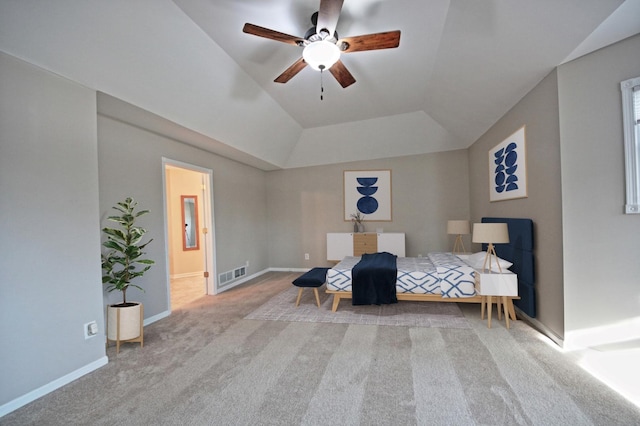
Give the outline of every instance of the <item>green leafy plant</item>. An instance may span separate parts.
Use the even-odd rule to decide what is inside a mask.
[[[122,305],[128,305],[126,298],[127,289],[132,286],[144,291],[140,286],[132,283],[133,279],[142,276],[155,262],[151,260],[142,258],[146,253],[142,251],[152,240],[142,243],[143,238],[147,231],[143,228],[135,225],[136,219],[150,211],[146,210],[135,211],[137,204],[130,196],[123,202],[119,202],[112,208],[118,211],[120,215],[108,216],[108,220],[118,223],[120,227],[114,228],[105,227],[101,230],[106,236],[106,240],[102,245],[110,251],[101,255],[103,272],[102,281],[107,287],[107,291],[111,292],[115,290],[120,291],[123,297]]]

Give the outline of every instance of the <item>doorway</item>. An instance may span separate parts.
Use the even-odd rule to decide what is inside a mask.
[[[212,183],[212,170],[169,159],[163,158],[163,174],[165,205],[165,228],[167,245],[168,285],[168,302],[170,310],[175,310],[207,294],[215,294],[215,262],[213,226]]]

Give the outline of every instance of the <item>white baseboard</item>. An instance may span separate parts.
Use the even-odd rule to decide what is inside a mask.
[[[564,345],[563,339],[558,336],[546,326],[534,318],[532,318],[527,315],[522,311],[519,308],[515,307],[517,317],[522,319],[536,329],[546,336],[550,339],[560,347],[562,348]]]
[[[238,280],[233,282],[228,285],[223,287],[223,288],[218,287],[218,293],[220,293],[226,291],[246,282],[250,280],[258,277],[269,271],[267,268],[263,270],[255,273],[251,275],[246,276]]]
[[[310,270],[310,268],[277,268],[271,267],[257,272],[251,275],[243,277],[243,278],[233,282],[229,285],[222,288],[218,288],[219,292],[226,291],[239,285],[249,281],[262,275],[269,272],[306,272]]]
[[[306,272],[310,270],[312,268],[268,268],[268,271],[273,272]]]
[[[169,316],[170,315],[170,311],[166,311],[162,312],[146,319],[144,320],[143,325],[146,326],[160,320]]]
[[[65,385],[107,364],[109,357],[105,356],[87,365],[34,390],[11,401],[1,406],[0,407],[0,417],[1,417],[39,398],[40,398],[53,391],[60,388]]]

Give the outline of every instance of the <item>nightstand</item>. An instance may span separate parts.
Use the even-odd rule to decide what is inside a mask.
[[[505,316],[506,327],[510,329],[510,318],[516,321],[515,311],[513,307],[513,299],[519,299],[518,292],[517,275],[510,271],[505,270],[501,273],[476,270],[475,274],[476,280],[475,284],[477,293],[481,296],[481,319],[484,319],[485,307],[487,311],[488,323],[488,328],[491,328],[492,310],[492,304],[495,299],[498,309],[498,318],[501,319],[501,313],[503,308]]]

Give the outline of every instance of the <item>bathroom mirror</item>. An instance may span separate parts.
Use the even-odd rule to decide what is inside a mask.
[[[199,250],[198,225],[198,207],[197,196],[193,195],[181,195],[182,223],[184,227],[183,236],[183,250]]]

